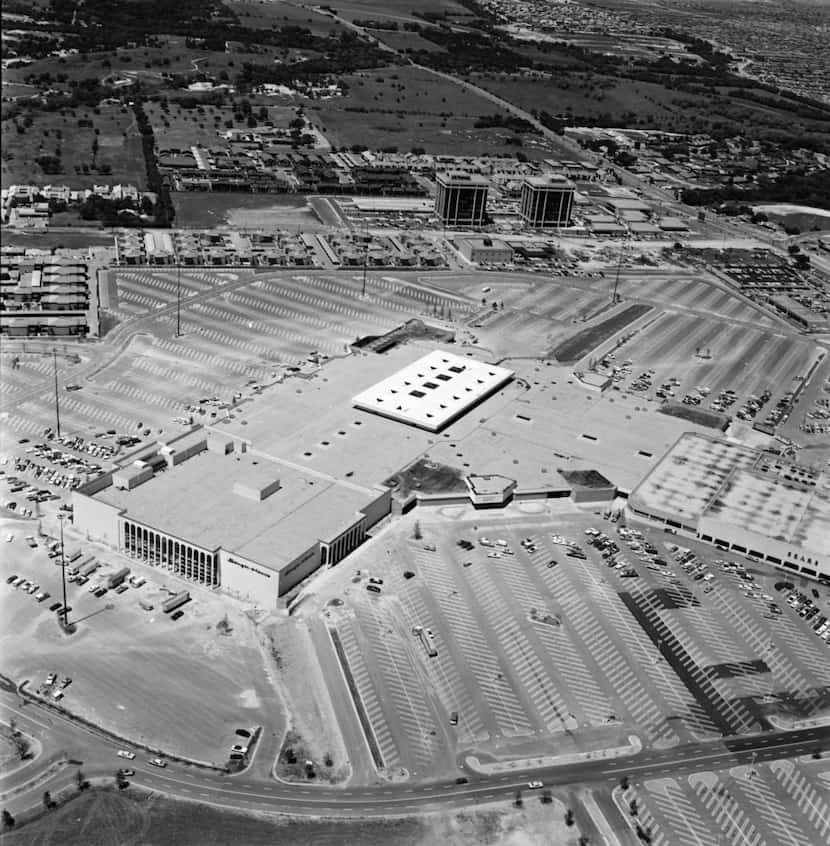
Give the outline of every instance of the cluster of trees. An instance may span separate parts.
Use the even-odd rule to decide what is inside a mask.
[[[238,89],[244,92],[266,83],[290,85],[296,79],[312,82],[317,82],[328,78],[382,65],[388,62],[388,55],[373,44],[360,38],[353,32],[344,32],[324,40],[324,55],[279,65],[260,65],[246,62],[235,81]]]
[[[695,206],[716,206],[726,203],[738,203],[746,207],[749,203],[764,202],[784,202],[805,205],[830,210],[830,169],[823,169],[808,174],[790,175],[776,179],[760,178],[757,183],[747,188],[731,185],[727,185],[711,189],[687,189],[682,192],[683,202]]]
[[[169,227],[175,216],[175,212],[168,185],[163,179],[158,167],[155,152],[155,139],[152,127],[143,107],[142,99],[136,99],[133,103],[133,110],[141,137],[149,190],[155,193],[157,197],[157,201],[154,211],[154,225],[160,227]]]
[[[476,120],[474,124],[474,128],[502,128],[519,133],[536,133],[536,129],[531,123],[524,119],[513,115],[496,113],[489,115],[480,115]]]

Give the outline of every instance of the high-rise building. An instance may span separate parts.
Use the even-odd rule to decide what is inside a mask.
[[[520,213],[526,224],[538,228],[567,225],[570,219],[575,187],[566,177],[551,174],[547,175],[526,177],[522,187]]]
[[[481,226],[485,223],[487,195],[489,184],[482,175],[456,172],[440,173],[436,176],[437,188],[435,210],[445,225],[454,226]]]

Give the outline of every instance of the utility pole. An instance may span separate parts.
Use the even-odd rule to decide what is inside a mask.
[[[361,296],[365,298],[366,292],[366,278],[367,272],[368,252],[369,242],[368,219],[364,236],[363,274],[362,281],[362,292]]]
[[[56,351],[53,347],[54,384],[55,407],[57,436],[59,439],[61,435],[60,426],[59,405],[58,382],[57,357]]]
[[[620,249],[613,293],[612,300],[612,305],[616,304],[618,300],[618,296],[617,293],[623,255],[623,251],[624,241],[621,240]]]
[[[63,618],[63,625],[65,629],[68,627],[68,615],[66,591],[65,566],[64,535],[63,528],[64,514],[59,515],[60,535],[61,566],[62,584],[63,606],[62,612]]]

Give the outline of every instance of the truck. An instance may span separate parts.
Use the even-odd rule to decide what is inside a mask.
[[[70,576],[77,575],[83,567],[95,560],[94,555],[88,555],[80,560],[76,560],[71,567],[67,567],[67,571]]]
[[[130,573],[130,567],[123,567],[118,570],[107,577],[106,582],[108,588],[112,589],[120,585]]]
[[[82,567],[79,569],[78,574],[83,577],[87,577],[96,570],[97,570],[99,566],[99,562],[93,558]]]
[[[77,549],[72,549],[67,553],[66,558],[66,562],[70,563],[74,562],[81,558],[82,554],[83,554],[81,550]]]
[[[169,613],[173,611],[189,601],[190,601],[190,595],[188,591],[182,591],[162,603],[162,609],[165,613]]]

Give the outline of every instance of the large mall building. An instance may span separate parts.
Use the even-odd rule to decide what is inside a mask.
[[[74,493],[74,524],[81,532],[130,556],[209,587],[216,587],[267,607],[319,567],[336,564],[366,539],[368,530],[391,511],[391,488],[380,483],[425,448],[431,435],[461,417],[512,380],[512,371],[446,352],[433,351],[414,360],[412,349],[391,358],[406,363],[389,376],[390,358],[371,354],[333,362],[311,379],[290,379],[235,410],[232,418],[142,450],[118,468],[94,480]]]

